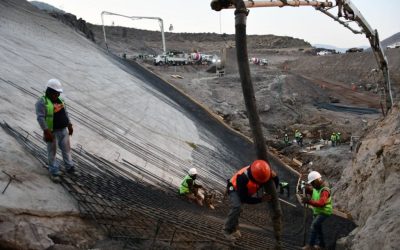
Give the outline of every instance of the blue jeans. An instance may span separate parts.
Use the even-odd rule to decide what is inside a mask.
[[[65,129],[60,129],[52,131],[53,137],[53,141],[51,142],[47,142],[48,164],[50,174],[54,175],[58,175],[59,173],[59,165],[57,162],[56,158],[57,146],[57,142],[62,154],[63,160],[67,171],[73,168],[74,166],[72,159],[70,142],[69,135],[66,127]]]
[[[227,233],[232,233],[236,231],[239,223],[239,219],[241,210],[241,203],[239,195],[235,191],[231,191],[229,194],[230,206],[230,211],[228,215],[228,217],[225,222],[224,229]]]
[[[314,217],[311,226],[311,232],[309,244],[310,246],[314,246],[318,241],[318,245],[323,248],[325,247],[325,245],[322,228],[322,223],[330,216],[322,215],[314,215]]]

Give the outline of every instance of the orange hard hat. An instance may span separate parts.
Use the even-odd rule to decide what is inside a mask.
[[[267,182],[270,178],[271,174],[271,170],[269,165],[266,161],[262,160],[256,160],[251,164],[250,169],[252,175],[255,180],[259,183],[263,183]]]

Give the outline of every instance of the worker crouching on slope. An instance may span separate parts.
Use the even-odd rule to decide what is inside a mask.
[[[180,195],[182,195],[186,197],[189,201],[196,202],[198,205],[203,206],[204,195],[202,195],[197,191],[203,186],[198,184],[195,181],[197,177],[197,172],[196,168],[192,168],[190,169],[189,169],[188,173],[184,178],[181,183],[179,191]]]
[[[302,197],[302,202],[309,205],[313,206],[313,220],[311,226],[311,230],[310,234],[309,245],[307,245],[302,249],[311,250],[317,250],[325,248],[325,244],[324,239],[322,228],[322,224],[326,219],[332,215],[332,201],[329,188],[326,183],[322,179],[320,174],[316,171],[311,171],[308,176],[308,181],[307,183],[312,185],[312,189],[311,198],[307,197],[309,196]]]
[[[36,104],[36,113],[38,122],[43,131],[44,139],[47,144],[48,162],[48,167],[51,180],[56,183],[60,182],[59,174],[59,166],[56,159],[57,144],[60,147],[67,174],[76,174],[73,161],[72,161],[70,141],[69,136],[72,136],[73,132],[73,128],[66,110],[64,102],[60,97],[60,95],[63,91],[60,81],[56,79],[50,79],[47,84],[45,94],[44,96],[40,97]]]
[[[241,206],[242,203],[255,204],[266,201],[270,201],[271,197],[268,195],[264,195],[261,197],[256,196],[259,190],[263,188],[266,183],[272,177],[277,176],[270,168],[269,164],[263,160],[255,160],[252,164],[241,169],[229,180],[227,188],[230,201],[230,210],[223,229],[223,233],[226,238],[233,241],[241,237],[240,231],[238,229]]]

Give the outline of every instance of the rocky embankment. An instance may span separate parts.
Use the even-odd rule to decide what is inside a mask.
[[[400,190],[399,182],[400,176],[400,112],[398,103],[392,110],[385,119],[381,121],[365,135],[356,151],[355,157],[350,165],[344,169],[341,179],[336,185],[334,192],[335,205],[350,212],[358,226],[348,237],[341,241],[341,244],[352,249],[397,249],[400,244],[399,234],[400,236],[400,198],[399,194]]]

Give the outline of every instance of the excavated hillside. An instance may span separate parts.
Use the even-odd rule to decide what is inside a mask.
[[[355,153],[353,160],[343,171],[342,177],[336,186],[334,194],[337,205],[350,211],[358,226],[346,239],[341,242],[341,247],[349,247],[352,249],[398,249],[400,242],[399,236],[400,234],[400,187],[399,183],[400,173],[400,114],[399,103],[397,103],[387,117],[371,127],[362,139],[360,144]]]
[[[142,54],[158,54],[162,53],[161,32],[113,26],[106,26],[105,28],[110,50],[116,54],[120,54],[125,53],[133,55]],[[222,48],[234,46],[235,42],[235,37],[231,34],[201,33],[179,33],[165,32],[165,38],[167,50],[177,50],[184,51],[188,53],[195,51],[207,53],[219,53]],[[303,40],[290,37],[277,36],[273,35],[252,35],[248,37],[248,45],[251,50],[262,54],[272,50],[286,48],[293,48],[310,49],[311,45],[307,42]],[[87,25],[93,32],[96,38],[96,42],[102,47],[105,47],[102,26],[89,24]]]

